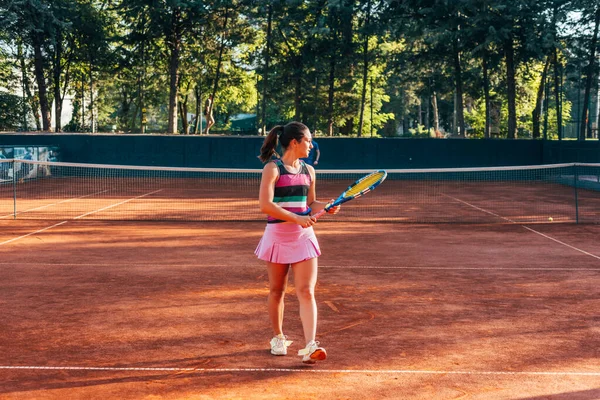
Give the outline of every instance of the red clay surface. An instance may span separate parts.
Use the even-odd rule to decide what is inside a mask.
[[[294,342],[287,357],[272,357],[267,349],[271,333],[266,312],[267,276],[263,265],[252,255],[265,223],[153,223],[69,221],[37,233],[32,233],[64,221],[0,220],[0,398],[5,399],[530,399],[600,399],[600,226],[563,224],[517,225],[441,225],[318,223],[316,229],[323,251],[317,294],[319,317],[318,337],[330,358],[312,367],[302,365],[295,353],[302,345],[298,306],[291,281],[286,304],[285,332]]]

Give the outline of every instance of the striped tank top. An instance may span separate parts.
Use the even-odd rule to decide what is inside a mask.
[[[288,171],[281,160],[274,160],[279,172],[279,177],[275,184],[273,202],[286,210],[299,215],[305,215],[309,213],[310,209],[307,204],[307,198],[311,182],[311,176],[305,163],[300,161],[301,165],[299,173],[294,174]],[[285,221],[268,216],[267,223],[279,223]]]

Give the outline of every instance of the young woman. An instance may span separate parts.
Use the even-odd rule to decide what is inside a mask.
[[[317,221],[312,215],[323,209],[327,203],[316,201],[315,184],[316,180],[314,168],[298,159],[307,157],[312,147],[312,138],[308,127],[298,122],[292,122],[284,126],[277,126],[272,129],[264,141],[259,158],[266,163],[262,173],[259,198],[260,210],[268,216],[265,232],[255,252],[259,259],[266,261],[268,272],[270,290],[268,300],[269,315],[274,334],[270,342],[272,355],[285,355],[291,343],[283,333],[282,328],[284,309],[284,299],[290,266],[293,271],[295,286],[300,308],[300,315],[307,347],[298,352],[304,363],[312,364],[327,357],[326,351],[315,341],[317,320],[317,309],[314,294],[317,277],[317,258],[322,253],[312,227]],[[284,152],[280,158],[272,160],[273,156],[278,156],[276,148],[279,141]],[[335,214],[339,211],[339,207],[335,207],[328,211]]]

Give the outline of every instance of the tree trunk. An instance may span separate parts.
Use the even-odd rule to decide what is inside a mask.
[[[555,97],[556,108],[557,124],[557,129],[558,139],[562,140],[562,108],[560,92],[561,92],[560,77],[560,69],[558,59],[558,49],[554,47],[554,52],[553,56],[554,62],[554,75]]]
[[[596,119],[597,117],[596,126],[596,138],[600,139],[600,73],[599,75],[597,84],[596,105]]]
[[[138,112],[143,118],[143,114],[139,105],[136,101],[134,104],[134,112],[133,112],[131,121],[128,124],[129,131],[136,132],[136,121],[138,116]]]
[[[333,128],[334,122],[333,115],[334,107],[335,79],[335,72],[336,58],[332,55],[330,59],[329,72],[329,78],[328,101],[327,115],[328,121],[328,136],[333,136]]]
[[[44,72],[44,68],[43,66],[44,62],[42,53],[41,44],[36,38],[33,42],[34,54],[34,68],[36,80],[38,87],[38,94],[41,111],[42,123],[42,130],[48,133],[51,129],[51,114],[47,96],[47,87]]]
[[[193,129],[193,133],[194,135],[198,134],[201,130],[202,116],[202,100],[200,84],[197,84],[195,88],[195,96],[196,102],[195,113],[196,117]]]
[[[363,69],[362,86],[362,90],[360,108],[359,124],[358,131],[358,137],[362,136],[363,127],[364,123],[364,113],[366,98],[366,92],[368,76],[369,60],[368,46],[369,36],[368,31],[370,22],[371,6],[371,0],[369,0],[367,6],[367,13],[364,25],[365,33],[364,41],[363,46]]]
[[[180,24],[181,16],[181,7],[176,7],[173,11],[170,30],[167,40],[170,52],[169,68],[170,82],[169,104],[168,115],[168,122],[167,133],[178,133],[177,113],[178,115],[178,99],[179,75],[179,71],[181,44],[181,28]]]
[[[550,90],[549,78],[547,75],[545,82],[544,81],[545,86],[544,105],[544,119],[543,138],[544,140],[548,139],[548,134],[547,136],[548,128],[549,114]]]
[[[515,139],[517,131],[516,110],[516,87],[515,70],[516,68],[514,58],[514,45],[512,35],[505,42],[506,71],[507,83],[508,118],[508,130],[507,137],[510,139]]]
[[[140,133],[143,134],[145,133],[145,128],[147,120],[146,119],[146,111],[144,103],[144,93],[143,74],[140,74],[139,79],[138,85],[139,97],[139,109],[141,110],[140,115]]]
[[[340,43],[339,36],[339,25],[338,21],[339,15],[335,13],[330,13],[329,18],[329,24],[331,31],[331,52],[329,56],[328,96],[327,117],[327,132],[328,136],[333,136],[334,117],[335,81],[336,63],[339,58],[339,47]]]
[[[430,123],[431,103],[431,81],[429,78],[428,83],[428,92],[429,92],[427,97],[425,115],[425,128],[429,133],[431,127]]]
[[[90,69],[90,130],[91,134],[96,132],[95,125],[95,120],[94,107],[95,102],[94,95],[94,88],[93,67],[93,63],[91,60],[89,65]]]
[[[536,100],[536,105],[532,115],[533,121],[533,129],[532,138],[536,139],[540,138],[541,134],[540,123],[541,112],[544,95],[545,84],[548,70],[550,62],[550,57],[547,57],[545,63],[537,93]]]
[[[222,28],[221,44],[219,50],[218,61],[217,63],[215,79],[212,92],[212,100],[210,103],[209,110],[207,111],[207,115],[212,115],[220,78],[220,73],[222,61],[223,54],[225,46],[225,38],[227,30],[228,19],[229,15],[227,6],[225,9],[225,15]]]
[[[129,96],[129,91],[121,88],[120,93],[120,110],[118,115],[119,121],[118,119],[119,124],[117,129],[121,129],[122,126],[124,130],[129,130],[129,119],[131,107],[131,99]],[[75,117],[75,111],[72,117]]]
[[[400,121],[401,131],[401,135],[403,135],[407,132],[405,120],[405,102],[405,94],[404,87],[403,89],[401,86],[399,95],[400,99],[400,107],[398,117],[399,115]]]
[[[317,132],[317,127],[319,120],[318,116],[319,98],[319,87],[320,89],[318,76],[316,76],[315,79],[315,89],[313,103],[314,103],[313,122],[313,132]]]
[[[33,113],[35,119],[36,129],[38,132],[42,129],[40,121],[39,102],[36,100],[31,91],[31,82],[30,82],[25,61],[25,56],[23,52],[23,46],[21,41],[19,39],[18,46],[18,58],[21,70],[23,83],[23,90],[26,95],[27,101]]]
[[[85,123],[85,72],[82,71],[81,78],[81,126],[80,131],[82,132],[84,131]]]
[[[139,107],[140,111],[139,120],[140,133],[145,135],[147,124],[147,111],[145,101],[146,96],[145,95],[146,81],[147,71],[146,56],[147,36],[146,38],[147,31],[143,32],[143,36],[140,43],[140,54],[141,70],[139,74]],[[143,12],[141,16],[142,20],[141,25],[145,27],[148,26],[148,18],[147,13]]]
[[[140,118],[140,133],[145,135],[147,120],[145,104],[145,82],[146,74],[145,51],[145,38],[140,45],[141,59],[142,66],[142,70],[139,77],[139,88],[138,86],[139,94],[139,108],[141,109]],[[144,21],[145,23],[145,16],[143,16]]]
[[[17,44],[17,60],[19,64],[21,71],[23,98],[23,117],[22,115],[23,121],[22,129],[26,131],[28,130],[27,117],[28,119],[27,105],[30,101],[26,88],[28,86],[24,59],[23,48],[22,44],[18,39]]]
[[[487,62],[487,54],[484,54],[482,59],[483,75],[484,96],[485,102],[485,119],[484,138],[489,139],[491,136],[491,110],[490,89],[489,74]]]
[[[265,59],[265,66],[263,80],[263,87],[262,110],[261,122],[260,135],[266,135],[266,129],[267,125],[266,116],[266,111],[268,91],[268,83],[270,60],[270,56],[272,40],[272,23],[273,9],[271,4],[268,5],[267,28],[266,48],[264,57]]]
[[[188,81],[185,90],[185,95],[182,100],[179,101],[180,109],[180,113],[182,120],[182,127],[184,136],[189,134],[189,124],[187,119],[188,111],[189,92],[191,84],[191,81]]]
[[[63,39],[62,30],[58,28],[56,35],[56,40],[54,57],[53,76],[53,82],[55,113],[55,132],[62,132],[62,117],[63,101],[65,97],[69,82],[70,57],[67,57],[68,59],[64,65],[62,64],[63,60]],[[61,90],[61,77],[64,71],[64,81],[62,91]]]
[[[294,120],[299,121],[303,120],[301,117],[302,95],[302,62],[301,57],[296,57],[294,63],[295,66],[294,71],[295,71],[294,76]]]
[[[53,75],[53,84],[55,116],[55,125],[54,132],[61,132],[62,130],[61,116],[62,110],[61,85],[60,83],[61,71],[62,49],[62,36],[59,28],[56,33],[56,39],[54,56]]]
[[[592,83],[594,74],[594,66],[598,33],[600,22],[600,6],[597,6],[595,16],[595,23],[594,32],[590,46],[590,53],[587,71],[585,91],[584,96],[581,128],[579,134],[579,140],[585,140],[586,136],[586,129],[588,132],[586,137],[591,137],[591,129],[588,130],[589,122],[589,107]]]
[[[455,100],[456,122],[454,129],[456,134],[461,137],[465,137],[466,133],[465,130],[464,109],[462,81],[462,70],[460,56],[460,51],[458,45],[458,38],[455,38],[453,45],[453,52],[455,79],[456,98]]]
[[[433,91],[431,100],[432,104],[433,120],[433,127],[435,135],[435,137],[439,137],[442,135],[441,134],[439,130],[439,112],[437,98],[437,92]]]
[[[187,135],[189,131],[189,125],[187,119],[187,110],[188,112],[187,106],[187,102],[188,96],[186,96],[184,101],[179,102],[179,104],[180,116],[182,120],[182,124],[183,134]]]

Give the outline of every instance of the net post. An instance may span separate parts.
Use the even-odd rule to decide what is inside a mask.
[[[13,174],[12,178],[13,182],[13,219],[16,220],[17,210],[16,199],[17,201],[16,190],[16,161],[17,160],[13,159],[12,164],[12,168]]]
[[[574,187],[575,207],[575,214],[576,224],[579,224],[579,220],[578,199],[578,164],[574,162],[573,166],[574,172]]]

